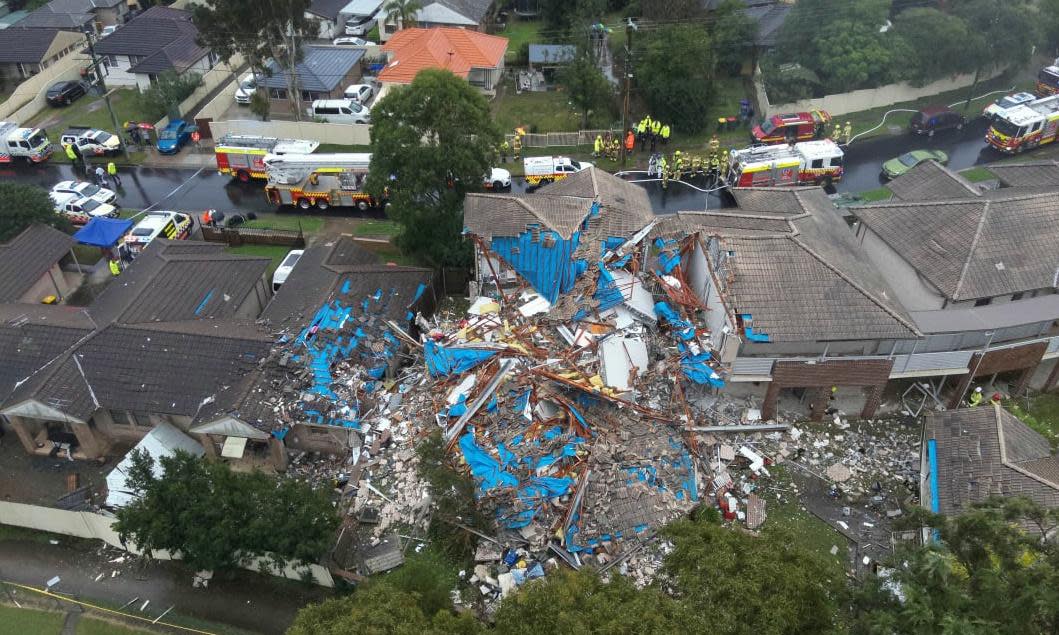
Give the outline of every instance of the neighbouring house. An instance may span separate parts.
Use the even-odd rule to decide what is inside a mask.
[[[83,35],[69,31],[49,28],[39,28],[35,29],[15,27],[0,30],[0,76],[5,80],[13,80],[18,81],[32,76],[46,69],[60,59],[84,47],[85,39]]]
[[[758,50],[766,50],[775,46],[778,33],[794,5],[792,0],[742,0],[745,5],[743,13],[756,24],[754,43]],[[715,11],[725,0],[704,0],[703,6],[706,11]]]
[[[999,405],[987,404],[979,407],[928,413],[923,431],[920,484],[921,504],[931,511],[949,516],[961,514],[972,505],[993,496],[1008,497],[1025,496],[1047,508],[1059,507],[1059,459],[1046,439]],[[1031,524],[1026,524],[1027,529],[1040,531]]]
[[[1059,162],[1051,160],[1021,163],[995,164],[988,166],[989,171],[998,177],[1002,187],[1059,187]]]
[[[55,296],[60,300],[72,290],[61,268],[61,264],[72,259],[72,249],[76,243],[70,235],[45,225],[32,225],[5,244],[0,244],[0,303],[38,303],[48,296]]]
[[[142,90],[149,88],[161,73],[171,71],[177,74],[195,73],[201,76],[211,70],[219,61],[218,55],[196,43],[198,32],[192,21],[190,12],[163,6],[154,6],[133,19],[127,24],[95,44],[96,53],[105,58],[107,69],[107,82],[112,85],[135,86]]]
[[[339,23],[340,19],[340,11],[347,5],[349,0],[313,0],[306,12],[306,16],[318,21],[318,38],[329,40],[338,37],[340,33]]]
[[[0,29],[6,29],[11,27],[26,17],[29,12],[23,10],[19,10],[0,16]]]
[[[528,61],[532,70],[552,70],[567,64],[576,58],[576,47],[572,45],[538,44],[530,44],[528,48]]]
[[[385,67],[377,77],[384,84],[410,84],[421,70],[429,68],[447,69],[488,93],[494,92],[504,69],[504,60],[508,44],[508,38],[484,34],[469,30],[456,28],[411,28],[402,30],[389,39],[383,47],[389,58]]]
[[[362,75],[360,61],[364,55],[364,50],[360,48],[325,46],[306,46],[303,51],[303,59],[295,66],[295,81],[301,92],[301,98],[304,106],[308,107],[311,101],[319,99],[342,99],[344,90],[348,85],[358,83]],[[258,79],[258,87],[267,89],[269,97],[273,102],[273,108],[281,109],[287,106],[288,90],[288,70],[273,59],[268,62],[269,75]]]
[[[106,26],[122,24],[128,18],[129,8],[127,0],[54,0],[31,12],[16,24],[20,27],[37,28],[56,28],[65,30],[84,32],[87,28],[97,32]]]
[[[421,4],[422,8],[415,14],[416,28],[450,27],[476,31],[482,30],[488,19],[492,14],[494,0],[424,0]],[[398,32],[399,25],[383,12],[380,16],[380,36],[384,42]]]

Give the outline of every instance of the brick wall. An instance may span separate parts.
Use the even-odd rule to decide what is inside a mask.
[[[876,360],[829,360],[825,362],[779,361],[774,364],[772,377],[762,409],[764,419],[773,419],[776,414],[776,407],[780,390],[787,388],[811,388],[809,398],[813,419],[820,419],[826,407],[830,387],[869,387],[861,418],[871,418],[877,409],[883,389],[888,381],[892,366],[892,359]]]

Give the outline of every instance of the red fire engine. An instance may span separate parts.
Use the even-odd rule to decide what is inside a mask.
[[[842,178],[844,153],[836,143],[830,140],[818,140],[786,146],[757,146],[731,152],[728,184],[733,187],[753,187],[814,184],[825,186]]]
[[[314,152],[320,144],[315,141],[281,139],[266,137],[227,134],[218,140],[215,146],[215,155],[219,173],[232,175],[245,183],[252,178],[263,179],[267,178],[267,171],[264,161],[266,155],[271,154],[279,155],[288,154],[308,154]]]
[[[1040,70],[1037,77],[1035,89],[1035,93],[1041,97],[1045,97],[1059,93],[1059,66],[1055,65],[1050,65]],[[1059,58],[1055,61],[1059,64]]]
[[[751,132],[751,143],[766,144],[792,143],[823,138],[827,133],[827,124],[831,121],[831,117],[826,111],[820,110],[815,111],[774,115],[765,120],[762,124],[754,126]]]

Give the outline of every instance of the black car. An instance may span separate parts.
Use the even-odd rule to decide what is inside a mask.
[[[935,132],[953,129],[960,130],[967,123],[967,119],[961,114],[945,106],[928,106],[920,110],[913,115],[910,122],[910,129],[915,134],[933,136]]]
[[[61,106],[68,105],[86,93],[84,86],[81,82],[73,81],[64,81],[53,84],[48,90],[46,94],[46,101],[53,106]]]

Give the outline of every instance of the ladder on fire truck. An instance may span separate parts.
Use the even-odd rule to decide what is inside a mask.
[[[362,171],[366,173],[370,165],[371,153],[339,153],[337,154],[289,154],[279,155],[269,154],[264,158],[269,183],[288,185],[298,183],[315,171],[325,170],[332,171]]]

